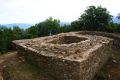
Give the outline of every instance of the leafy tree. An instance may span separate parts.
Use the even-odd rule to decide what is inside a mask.
[[[13,30],[14,35],[14,39],[18,39],[16,40],[21,39],[24,37],[24,30],[18,27],[19,26],[14,26],[12,32]]]
[[[106,25],[106,32],[110,32],[111,33],[116,32],[116,25],[118,25],[112,22],[111,21],[107,27]]]
[[[12,28],[8,28],[4,26],[0,27],[0,52],[4,53],[5,52],[9,50],[12,50],[12,41],[18,39],[23,39],[25,35],[24,34],[24,30],[19,28],[20,27],[13,27],[13,30]]]
[[[101,6],[96,7],[94,6],[89,6],[87,10],[84,11],[84,12],[79,19],[79,23],[81,24],[82,28],[82,29],[87,30],[96,30],[105,31],[106,30],[106,26],[108,26],[108,25],[111,21],[112,17],[109,13],[106,8],[102,8]]]
[[[115,24],[115,32],[120,33],[120,24]]]
[[[26,29],[25,33],[26,31],[25,36],[26,34],[26,38],[31,38],[38,37],[38,28],[36,26],[32,26],[30,27],[27,29]]]
[[[65,32],[70,32],[71,30],[71,25],[66,24],[68,25],[66,25],[65,23],[64,25],[59,27],[58,31],[60,32],[58,33]]]
[[[7,51],[11,49],[11,42],[14,38],[13,33],[11,28],[3,27],[1,27],[0,30],[0,52],[2,52]]]
[[[60,23],[59,25],[60,21],[56,19],[54,19],[51,17],[45,20],[46,21],[40,22],[40,23],[35,25],[36,28],[37,26],[38,32],[38,36],[47,36],[51,34],[55,34],[59,33],[58,30],[59,26],[60,28]]]
[[[82,26],[80,22],[78,21],[80,20],[75,20],[77,21],[73,21],[71,24],[71,31],[77,31],[82,30]]]

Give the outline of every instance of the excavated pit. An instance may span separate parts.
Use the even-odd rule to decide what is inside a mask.
[[[86,38],[73,36],[63,36],[61,37],[56,38],[49,42],[49,43],[56,44],[66,44],[77,43],[88,39]]]
[[[51,36],[37,38],[25,40],[18,40],[13,42],[15,45],[18,51],[18,53],[19,55],[24,57],[26,60],[27,61],[37,66],[42,70],[46,71],[49,75],[53,76],[56,80],[91,80],[94,76],[95,74],[108,59],[110,56],[111,49],[113,41],[113,39],[108,37],[95,35],[84,34],[77,32],[71,32],[67,33],[63,33]]]

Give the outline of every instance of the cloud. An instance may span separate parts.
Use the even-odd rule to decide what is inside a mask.
[[[75,20],[83,13],[87,6],[93,5],[98,6],[96,5],[100,5],[107,8],[109,12],[113,15],[117,15],[118,14],[120,10],[119,5],[120,1],[118,0],[0,0],[0,23],[17,23],[21,22],[28,23],[34,23],[45,20],[47,18],[50,16],[52,16],[54,18],[60,19],[61,21],[65,21],[69,22]]]

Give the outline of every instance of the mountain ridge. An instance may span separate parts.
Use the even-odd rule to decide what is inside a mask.
[[[33,25],[34,25],[36,24],[24,23],[13,23],[9,24],[0,24],[0,26],[12,27],[17,26],[18,26],[23,29],[26,29]],[[115,23],[120,23],[120,20],[118,18],[114,17],[113,16],[112,21]],[[72,23],[70,22],[60,22],[60,24],[61,26],[66,25],[68,25]]]

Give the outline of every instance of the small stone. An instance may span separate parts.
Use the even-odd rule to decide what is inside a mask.
[[[116,60],[112,60],[113,63],[117,63],[117,61]]]
[[[62,52],[63,55],[67,54],[65,53],[67,52]]]

